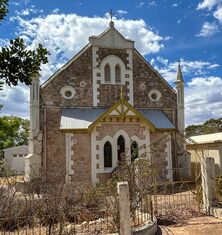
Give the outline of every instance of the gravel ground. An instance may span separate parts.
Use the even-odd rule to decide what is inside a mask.
[[[192,218],[188,220],[182,225],[176,224],[178,225],[164,226],[159,226],[159,229],[157,235],[206,235],[222,235],[222,219],[220,219],[208,216],[204,216],[206,217],[200,217]]]

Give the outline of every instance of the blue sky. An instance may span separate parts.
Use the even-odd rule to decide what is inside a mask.
[[[122,0],[102,1],[96,0],[92,1],[80,0],[9,0],[9,13],[0,26],[0,46],[7,45],[9,39],[19,36],[23,37],[30,48],[34,48],[38,43],[42,43],[50,52],[49,64],[42,66],[42,81],[46,80],[54,71],[60,67],[86,44],[90,35],[98,35],[108,27],[109,18],[108,13],[113,8],[115,26],[124,36],[135,41],[135,46],[172,86],[176,76],[177,62],[180,58],[183,71],[185,83],[186,124],[195,124],[203,122],[208,119],[222,117],[222,56],[222,0],[148,0]],[[0,115],[19,115],[23,117],[29,117],[29,88],[21,86],[11,88],[7,87],[0,94],[0,101],[4,106]]]

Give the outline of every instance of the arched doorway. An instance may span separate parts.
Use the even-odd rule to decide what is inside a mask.
[[[124,160],[125,150],[125,141],[123,136],[121,134],[117,140],[117,144],[118,156],[118,160],[119,162],[123,160]]]

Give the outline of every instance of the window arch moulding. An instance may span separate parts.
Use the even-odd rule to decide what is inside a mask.
[[[110,55],[106,57],[105,57],[100,64],[100,68],[98,70],[102,71],[101,72],[102,83],[108,83],[105,78],[106,78],[106,69],[107,63],[110,67],[110,72],[111,78],[109,83],[114,84],[118,83],[119,84],[124,84],[124,82],[126,79],[124,78],[127,73],[127,70],[125,65],[123,61],[118,57],[114,55]],[[117,72],[118,76],[118,79],[116,79],[116,65],[118,70]]]

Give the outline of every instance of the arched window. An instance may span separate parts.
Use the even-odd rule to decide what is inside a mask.
[[[111,75],[110,66],[111,65],[107,64],[106,63],[105,67],[104,71],[105,70],[104,72],[105,76],[105,82],[110,82],[111,80]]]
[[[118,63],[115,67],[115,80],[118,84],[119,83],[121,82],[121,69],[119,64]]]
[[[124,160],[125,148],[125,141],[123,136],[121,135],[120,135],[117,141],[118,156],[118,160],[119,162]]]
[[[139,151],[138,145],[136,141],[133,141],[131,144],[131,162],[132,162],[136,159],[138,158],[138,149]]]
[[[112,147],[109,141],[107,141],[104,146],[104,167],[112,167]]]

